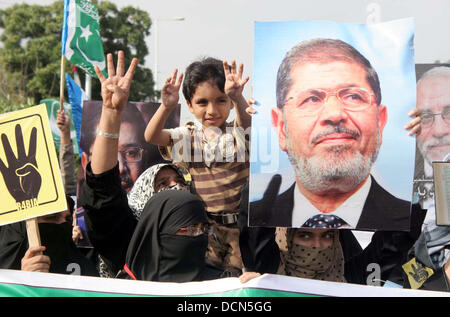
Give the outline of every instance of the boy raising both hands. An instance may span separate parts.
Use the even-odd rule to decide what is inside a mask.
[[[178,75],[177,69],[166,81],[161,93],[162,104],[150,121],[145,132],[146,141],[160,146],[160,150],[164,158],[183,165],[191,173],[193,187],[197,195],[204,201],[211,225],[213,234],[209,236],[209,241],[207,259],[210,264],[240,275],[243,266],[239,246],[239,231],[236,224],[243,185],[248,181],[249,171],[249,145],[248,136],[252,118],[246,111],[248,105],[242,94],[245,85],[249,78],[243,78],[243,64],[237,68],[234,60],[230,67],[226,61],[222,62],[212,57],[195,62],[187,67],[182,89],[189,110],[201,124],[201,127],[189,121],[185,126],[174,129],[164,129],[165,121],[179,102],[179,91],[183,78],[183,74]],[[236,112],[236,119],[231,122],[226,122],[233,107]]]

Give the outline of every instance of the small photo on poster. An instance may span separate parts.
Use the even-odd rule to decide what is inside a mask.
[[[162,157],[157,146],[146,142],[144,136],[144,132],[148,122],[160,105],[160,103],[146,102],[129,102],[122,113],[122,118],[120,132],[118,154],[119,170],[123,189],[128,193],[132,188],[138,177],[147,169],[153,165],[166,162]],[[92,150],[96,136],[96,131],[101,115],[102,105],[102,101],[84,101],[81,127],[80,150],[80,158],[78,172],[77,195],[79,201],[81,187],[85,180],[85,170],[87,165],[91,159]],[[77,219],[83,234],[87,239],[78,241],[80,246],[90,246],[84,223],[84,209],[80,206],[77,210]],[[166,122],[165,128],[174,128],[179,126],[180,118],[180,105],[173,111]],[[131,162],[127,161],[126,153],[136,153],[138,156]]]
[[[450,161],[450,64],[434,63],[436,64],[416,64],[417,92],[417,108],[422,112],[421,119],[421,132],[416,138],[416,152],[414,176],[414,197],[413,201],[420,203],[423,209],[428,209],[434,205],[434,191],[432,162],[441,162]]]

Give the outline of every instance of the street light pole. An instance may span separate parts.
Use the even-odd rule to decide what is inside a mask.
[[[158,73],[158,19],[155,19],[154,26],[154,41],[155,39],[154,48],[154,89],[155,93],[157,91]]]
[[[155,19],[154,22],[154,90],[155,92],[158,88],[158,21],[183,21],[186,19],[183,17],[171,17],[173,18],[169,18]]]

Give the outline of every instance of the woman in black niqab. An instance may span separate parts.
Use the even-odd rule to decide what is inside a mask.
[[[69,221],[60,222],[50,221],[43,216],[38,218],[39,222],[38,226],[41,240],[41,245],[47,247],[43,254],[49,257],[51,261],[49,269],[49,273],[68,274],[77,274],[89,276],[99,276],[94,259],[84,254],[75,244],[72,239],[72,223]],[[25,220],[0,227],[0,269],[7,269],[22,270],[22,260],[29,247]],[[67,202],[69,206],[69,210],[61,213],[69,213],[69,216],[73,211],[74,203],[71,197],[66,195]],[[76,271],[79,267],[79,272]]]
[[[154,195],[147,203],[142,213],[129,245],[126,256],[125,272],[132,278],[138,280],[173,282],[185,282],[215,279],[222,277],[222,270],[207,265],[205,260],[208,238],[206,231],[196,235],[180,235],[180,228],[185,228],[192,225],[209,224],[203,202],[197,196],[185,191],[164,191]]]

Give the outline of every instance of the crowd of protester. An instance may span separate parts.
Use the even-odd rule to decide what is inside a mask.
[[[38,218],[43,246],[29,249],[24,222],[3,226],[0,231],[0,268],[67,274],[75,273],[68,264],[78,264],[77,274],[151,281],[176,282],[200,281],[235,276],[243,282],[261,274],[268,273],[338,282],[368,284],[368,265],[375,262],[380,266],[380,282],[392,281],[406,288],[412,287],[402,266],[418,253],[417,244],[427,212],[418,203],[412,204],[409,231],[375,231],[369,244],[363,250],[351,229],[323,229],[249,226],[249,137],[242,132],[250,127],[254,101],[245,101],[242,92],[249,78],[243,76],[243,66],[207,58],[192,63],[183,75],[176,70],[166,81],[161,93],[161,105],[149,122],[144,135],[147,142],[158,146],[165,163],[155,164],[139,175],[131,189],[123,189],[118,165],[123,164],[123,155],[118,156],[122,114],[127,104],[137,60],[133,59],[126,73],[123,52],[119,52],[116,68],[111,54],[107,55],[107,79],[96,67],[96,72],[101,84],[102,110],[95,138],[85,170],[85,180],[80,191],[80,206],[84,207],[87,233],[93,248],[80,250],[75,243],[83,238],[74,220],[74,202],[71,197],[77,193],[76,186],[73,146],[70,137],[70,119],[61,109],[58,114],[58,126],[61,132],[60,163],[69,209],[63,212]],[[179,102],[179,89],[183,92],[188,107],[202,126],[189,123],[174,129],[164,129],[165,121]],[[422,289],[449,291],[450,262],[442,261],[432,269],[436,272],[421,285]],[[182,141],[183,149],[192,149],[192,153],[181,153],[181,157],[174,157],[173,148]],[[408,129],[421,134],[420,120],[414,119]],[[217,160],[217,150],[221,153],[232,153],[229,160]],[[231,109],[235,109],[236,117],[232,122],[227,122]],[[199,151],[204,154],[200,161],[193,155]],[[233,148],[227,148],[231,137]],[[414,116],[420,117],[419,111],[415,109]]]

